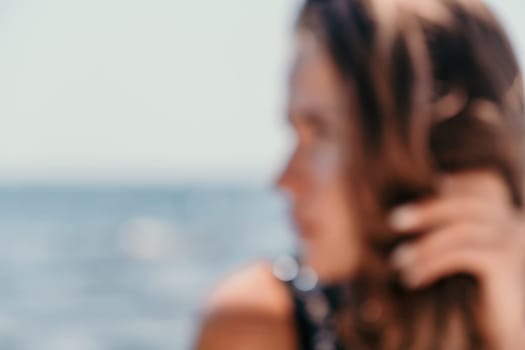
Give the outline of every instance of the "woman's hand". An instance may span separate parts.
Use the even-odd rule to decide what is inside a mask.
[[[412,235],[423,232],[421,237],[398,248],[392,256],[393,265],[400,271],[403,282],[410,288],[423,288],[442,278],[460,273],[466,273],[474,275],[480,283],[483,321],[497,345],[497,349],[508,350],[525,349],[525,222],[521,213],[512,205],[509,190],[499,176],[491,172],[483,171],[477,171],[448,176],[440,186],[437,196],[424,202],[407,205],[394,210],[390,218],[392,227],[401,234]]]

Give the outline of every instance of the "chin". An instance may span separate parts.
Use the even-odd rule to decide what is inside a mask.
[[[322,284],[330,284],[345,281],[351,277],[347,269],[342,269],[341,266],[331,259],[326,257],[324,254],[316,254],[313,252],[306,252],[303,256],[303,261],[305,265],[313,269],[316,273],[319,280]]]
[[[320,282],[324,284],[328,284],[339,283],[347,281],[353,277],[358,269],[359,257],[357,249],[349,249],[341,250],[341,243],[330,249],[320,249],[320,242],[314,242],[316,241],[307,239],[303,241],[303,252],[302,259],[305,265],[310,267],[316,272]]]

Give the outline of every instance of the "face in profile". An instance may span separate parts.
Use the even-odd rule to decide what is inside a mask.
[[[288,117],[296,137],[295,145],[291,156],[278,182],[279,187],[288,194],[290,200],[291,214],[302,248],[304,262],[315,270],[323,281],[332,282],[349,277],[356,265],[357,257],[359,251],[354,226],[351,197],[344,165],[347,157],[344,147],[345,127],[344,119],[346,107],[342,88],[336,71],[329,57],[311,34],[300,32],[297,36],[297,43],[290,82],[288,110]]]

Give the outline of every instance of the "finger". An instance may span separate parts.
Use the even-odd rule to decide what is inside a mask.
[[[410,204],[399,207],[392,211],[389,217],[389,223],[394,230],[403,233],[415,233],[429,230],[456,221],[460,222],[470,220],[488,224],[501,220],[505,214],[505,208],[496,203],[471,197],[466,197],[444,198],[439,197],[414,204]]]
[[[525,234],[522,221],[514,222],[510,224],[491,227],[486,225],[470,221],[466,221],[452,225],[443,227],[427,233],[419,238],[403,245],[396,249],[392,255],[392,262],[395,267],[402,269],[405,265],[413,263],[424,263],[428,260],[432,260],[447,254],[452,251],[463,249],[501,250],[505,251],[506,258],[516,258],[517,264],[525,264]]]
[[[390,220],[393,228],[400,231],[415,231],[431,228],[450,217],[452,221],[458,216],[472,217],[476,218],[476,210],[480,215],[481,219],[502,218],[506,213],[517,210],[512,206],[510,191],[500,175],[496,171],[486,170],[473,170],[442,176],[438,182],[438,195],[431,199],[418,203],[414,203],[400,207],[393,211]]]
[[[452,174],[448,174],[441,177],[438,184],[438,191],[441,195],[448,196],[462,196],[466,195],[478,198],[481,200],[488,200],[492,202],[498,202],[502,204],[511,204],[511,193],[507,185],[501,175],[494,171],[490,170],[473,170]]]
[[[415,255],[409,263],[405,263],[404,267],[400,270],[401,281],[409,288],[424,288],[436,282],[441,279],[461,273],[471,274],[476,277],[482,278],[489,273],[491,266],[496,266],[498,262],[496,258],[498,256],[495,252],[488,249],[481,249],[474,247],[452,250],[438,257],[431,259],[418,260],[414,253],[409,253]]]
[[[490,229],[485,226],[469,222],[465,222],[451,226],[442,228],[426,234],[417,240],[397,248],[392,255],[392,263],[394,267],[401,270],[411,265],[424,264],[435,259],[437,259],[453,251],[476,248],[481,249],[498,249],[502,244],[503,239],[505,238],[503,234],[494,229]]]

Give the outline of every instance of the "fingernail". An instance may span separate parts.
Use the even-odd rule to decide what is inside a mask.
[[[397,230],[407,230],[414,226],[417,220],[416,211],[412,206],[402,206],[392,211],[389,217],[389,222],[392,227]]]
[[[392,255],[391,260],[394,267],[400,270],[411,264],[415,261],[415,252],[411,247],[407,245],[403,245],[395,249]]]
[[[416,288],[420,287],[421,282],[418,274],[413,271],[406,271],[402,273],[401,274],[401,282],[408,288]]]
[[[400,271],[400,279],[403,284],[408,288],[418,288],[420,281],[419,277],[414,269],[409,267],[414,265],[416,261],[416,254],[414,249],[408,245],[405,244],[395,249],[395,251],[393,252],[391,260],[394,267]]]

